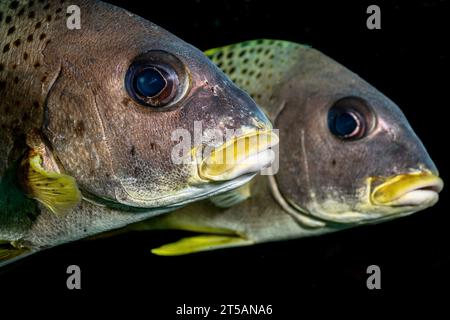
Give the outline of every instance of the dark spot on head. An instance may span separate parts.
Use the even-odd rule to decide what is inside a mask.
[[[17,64],[13,64],[12,67],[13,71],[14,70],[17,68]]]
[[[52,20],[52,16],[51,15],[47,15],[46,20],[46,21],[50,22]]]
[[[14,79],[13,80],[16,85],[19,81],[19,78],[18,77],[14,77]]]
[[[11,35],[15,30],[15,26],[13,26],[9,28],[7,32],[7,35]]]
[[[130,99],[126,97],[124,97],[122,101],[122,103],[124,106],[128,106],[128,104],[130,101]]]
[[[47,78],[48,77],[44,75],[41,79],[41,81],[43,84],[46,80]]]
[[[61,12],[62,10],[62,8],[58,8],[55,12],[57,14]]]
[[[335,166],[336,164],[336,160],[334,159],[333,158],[331,164],[332,162],[332,166]]]
[[[152,142],[151,141],[150,146],[151,150],[155,150],[156,148],[156,144]]]
[[[130,152],[131,156],[135,156],[136,152],[135,147],[133,144],[130,150]]]
[[[33,11],[29,12],[28,17],[28,18],[32,19],[35,18],[35,13],[36,12]]]
[[[16,39],[13,43],[15,47],[16,46],[17,47],[21,44],[21,40],[20,39]]]
[[[23,8],[18,12],[17,16],[18,14],[19,17],[23,15],[25,11],[25,8]]]
[[[78,137],[83,136],[85,131],[85,126],[83,120],[78,120],[80,121],[76,121],[75,126],[75,132]]]
[[[10,48],[10,44],[8,42],[3,48],[3,53],[4,53],[8,52]]]
[[[28,34],[27,41],[29,42],[33,41],[33,36],[31,33],[29,36]]]
[[[28,53],[26,52],[24,52],[23,57],[24,60],[27,60],[28,58]]]
[[[14,10],[18,8],[19,4],[20,3],[16,0],[15,0],[11,2],[9,8]]]
[[[41,27],[41,22],[40,21],[36,23],[35,28],[36,29],[37,29]]]
[[[35,68],[39,68],[40,67],[40,63],[39,62],[35,62],[35,64],[33,65]]]
[[[6,22],[7,24],[11,22],[12,19],[11,16],[6,16],[5,20],[5,24]]]
[[[38,101],[33,101],[33,107],[35,108],[39,108],[39,106],[40,106]]]
[[[41,40],[45,39],[46,35],[45,33],[42,33],[39,38],[39,40]]]

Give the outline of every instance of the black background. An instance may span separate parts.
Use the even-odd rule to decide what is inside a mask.
[[[352,302],[354,297],[365,298],[369,303],[383,297],[399,298],[406,295],[429,296],[446,290],[450,283],[449,216],[448,188],[444,188],[437,206],[406,218],[374,226],[368,226],[319,237],[204,253],[189,256],[162,258],[150,255],[149,249],[186,235],[180,232],[156,232],[144,234],[130,234],[97,241],[81,241],[61,246],[30,257],[0,272],[0,291],[14,297],[30,294],[35,297],[46,292],[65,298],[93,299],[107,293],[119,299],[130,297],[146,302],[130,310],[144,308],[148,318],[157,313],[162,315],[158,319],[174,318],[176,307],[184,303],[201,305],[241,303],[273,304],[275,315],[295,313],[308,308],[303,302],[311,299],[326,303],[338,297]],[[428,150],[445,182],[449,179],[448,147],[449,70],[448,41],[448,3],[441,1],[363,1],[357,2],[325,1],[232,1],[218,0],[153,1],[111,1],[116,4],[142,16],[161,26],[202,50],[250,39],[263,38],[283,39],[311,45],[341,63],[376,87],[399,105]],[[82,290],[75,292],[66,289],[66,267],[71,264],[80,265],[82,272]],[[372,264],[380,265],[382,275],[382,291],[369,291],[366,287],[366,268]],[[381,8],[382,30],[366,29],[366,7],[377,3]],[[97,306],[112,310],[122,305]]]

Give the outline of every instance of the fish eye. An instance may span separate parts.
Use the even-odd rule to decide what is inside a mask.
[[[125,78],[125,87],[130,97],[135,101],[141,105],[161,110],[165,110],[176,103],[185,96],[189,88],[189,74],[183,63],[175,56],[167,52],[166,51],[150,51],[136,58],[128,68]]]
[[[337,137],[344,140],[353,140],[360,139],[366,136],[371,120],[370,111],[366,103],[361,99],[354,97],[348,97],[339,100],[332,105],[328,112],[327,120],[329,129],[332,134]]]
[[[167,85],[173,85],[172,79],[168,80],[168,75],[162,70],[155,66],[149,66],[138,72],[135,76],[133,80],[133,87],[136,93],[143,97],[152,98],[163,93],[163,91],[169,92],[172,90]]]

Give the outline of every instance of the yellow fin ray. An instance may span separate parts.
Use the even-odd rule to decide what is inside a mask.
[[[50,172],[45,170],[42,166],[42,157],[38,154],[35,155],[28,158],[29,166],[26,178],[26,185],[29,195],[40,202],[55,214],[63,214],[65,213],[77,205],[81,199],[81,194],[74,178],[68,175],[56,172]]]
[[[175,242],[163,245],[160,247],[150,250],[153,254],[161,256],[171,256],[184,255],[204,251],[213,250],[221,248],[231,247],[245,245],[249,245],[253,242],[237,236],[217,235],[198,235],[200,236],[187,237]]]
[[[27,252],[28,252],[28,249],[22,248],[16,248],[10,241],[6,241],[0,240],[0,262],[4,262],[8,260],[10,260]]]

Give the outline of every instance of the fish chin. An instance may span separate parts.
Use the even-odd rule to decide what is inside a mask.
[[[186,205],[190,203],[202,200],[213,196],[217,194],[226,192],[240,187],[250,181],[257,173],[250,173],[248,174],[242,175],[234,179],[218,183],[206,183],[198,185],[192,185],[177,192],[164,195],[158,198],[148,199],[143,198],[139,195],[128,192],[126,199],[121,199],[120,204],[131,210],[135,209],[139,211],[152,211],[158,209],[166,209],[170,211]]]

